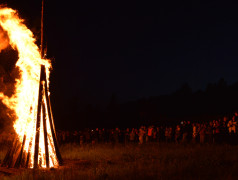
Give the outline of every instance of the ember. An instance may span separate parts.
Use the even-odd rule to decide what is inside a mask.
[[[18,136],[14,141],[13,145],[7,154],[1,166],[14,167],[24,167],[35,168],[40,167],[44,168],[49,167],[56,167],[63,162],[58,149],[52,114],[50,106],[49,93],[49,79],[51,64],[49,60],[43,58],[33,36],[33,34],[24,24],[22,19],[20,19],[15,10],[1,6],[0,11],[0,25],[4,32],[6,32],[8,36],[10,46],[18,51],[19,57],[16,66],[20,71],[20,78],[16,80],[16,86],[15,95],[9,97],[0,92],[0,98],[4,104],[14,111],[17,117],[14,123],[14,128]]]

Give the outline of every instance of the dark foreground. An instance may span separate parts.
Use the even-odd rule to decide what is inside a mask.
[[[6,180],[11,179],[36,179],[47,180],[51,179],[55,180],[62,179],[68,180],[81,179],[217,179],[238,179],[238,175],[237,171],[238,167],[238,146],[209,144],[211,145],[189,144],[176,144],[172,143],[166,144],[148,143],[143,145],[133,144],[123,145],[101,144],[80,146],[77,144],[66,144],[61,146],[61,152],[64,159],[64,165],[59,168],[43,170],[8,169],[0,168],[0,179]],[[2,160],[7,150],[3,149],[0,152],[0,159]]]

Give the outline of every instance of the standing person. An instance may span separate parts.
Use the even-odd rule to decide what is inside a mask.
[[[156,142],[160,142],[160,127],[156,127]]]
[[[236,126],[237,124],[235,120],[235,116],[233,116],[231,120],[229,120],[227,125],[229,132],[229,140],[231,144],[234,144],[236,131]]]
[[[165,127],[163,126],[161,126],[159,130],[159,140],[160,142],[164,142],[165,140]]]
[[[151,127],[148,127],[148,134],[147,132],[148,138],[148,142],[152,142],[153,134],[153,126],[149,126]]]
[[[109,132],[109,142],[113,144],[115,143],[114,130],[115,129],[110,129]]]
[[[215,141],[216,143],[220,143],[220,122],[218,121],[214,122],[216,123],[215,126]]]
[[[206,125],[204,124],[203,123],[200,127],[200,143],[203,144],[205,143],[205,137]]]
[[[180,125],[177,125],[175,131],[175,143],[179,143],[180,138],[181,134],[181,130]]]
[[[205,136],[206,126],[205,124],[201,124],[199,133],[200,135],[200,143],[203,144],[204,144],[205,140]]]
[[[119,134],[120,132],[118,127],[114,129],[116,130],[113,132],[114,141],[117,145],[119,142]]]
[[[186,129],[187,133],[187,141],[190,142],[192,141],[193,129],[193,128],[190,121],[187,121]]]
[[[124,129],[119,129],[119,143],[125,143],[125,136],[126,138],[125,133],[126,133]]]
[[[94,134],[95,132],[95,143],[98,143],[99,141],[99,128],[96,128]]]
[[[207,125],[206,132],[205,133],[207,138],[207,142],[210,144],[214,143],[213,134],[213,125],[212,121],[208,123],[210,124]]]
[[[76,129],[73,133],[73,142],[76,143],[77,143],[78,137],[77,139],[78,135],[78,131],[77,133]]]
[[[129,135],[130,137],[130,141],[131,143],[135,142],[135,129],[133,127]]]
[[[168,142],[172,142],[172,127],[169,127],[168,130]]]
[[[143,126],[145,134],[144,132],[144,138],[143,142],[148,142],[148,128],[145,126]]]
[[[91,133],[90,135],[90,130],[89,129],[85,129],[84,133],[85,141],[86,143],[90,143],[91,137],[90,138]]]
[[[126,144],[130,142],[130,130],[131,129],[127,128],[124,134],[125,136],[124,140],[125,138],[125,142]]]
[[[171,142],[172,138],[172,127],[166,127],[165,130],[165,139],[166,143]]]
[[[165,127],[165,142],[168,143],[169,129],[168,127]]]
[[[138,143],[139,141],[139,131],[136,127],[135,132],[135,143]]]
[[[152,142],[156,142],[157,136],[157,132],[155,128],[153,128],[152,137]]]
[[[103,131],[103,129],[99,129],[99,134],[98,132],[99,136],[99,143],[100,143],[104,142]]]
[[[182,143],[186,143],[187,142],[188,134],[188,130],[186,121],[183,121],[182,124],[182,129],[181,127],[182,132],[181,130],[182,134]]]
[[[144,139],[145,131],[143,126],[141,126],[141,128],[139,130],[139,144],[143,144],[144,143]]]
[[[96,137],[95,130],[91,130],[90,132],[90,136],[91,142],[93,145],[96,143]]]
[[[104,132],[104,140],[106,143],[110,143],[110,139],[111,135],[110,133],[110,129],[105,129]]]
[[[196,124],[194,122],[192,125],[193,132],[192,135],[192,143],[196,143],[196,141],[198,133],[198,128]]]
[[[223,117],[223,122],[222,120],[220,130],[221,138],[220,139],[221,143],[225,143],[227,141],[227,137],[228,133],[227,129],[226,120],[225,122]]]
[[[80,145],[84,145],[83,144],[85,141],[83,133],[81,131],[80,136],[80,140],[79,141]]]

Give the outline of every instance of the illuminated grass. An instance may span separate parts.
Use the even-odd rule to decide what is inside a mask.
[[[112,145],[110,144],[88,145],[81,146],[76,144],[66,144],[61,147],[61,152],[65,162],[64,168],[43,171],[39,170],[34,171],[30,170],[25,171],[17,176],[3,176],[3,179],[68,179],[148,179],[227,179],[237,179],[238,177],[237,171],[238,167],[238,146],[220,145],[191,145],[161,144],[145,144],[141,146],[137,144],[133,145]],[[0,157],[4,157],[2,154]]]

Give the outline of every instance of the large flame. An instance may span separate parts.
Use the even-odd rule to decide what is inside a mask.
[[[9,97],[0,92],[0,98],[10,109],[14,110],[16,115],[16,119],[14,123],[14,128],[19,137],[19,141],[23,140],[24,134],[26,138],[24,150],[27,152],[32,152],[30,160],[31,167],[33,167],[34,159],[33,155],[35,144],[34,146],[35,141],[36,125],[39,84],[40,77],[40,73],[41,65],[44,65],[46,69],[47,82],[49,83],[49,77],[51,65],[49,60],[41,58],[40,52],[38,47],[35,43],[35,40],[31,31],[23,24],[23,20],[19,18],[16,11],[12,9],[4,7],[0,7],[0,25],[3,30],[7,33],[9,41],[11,47],[18,51],[19,58],[16,64],[20,71],[20,78],[16,79],[15,92],[11,97]],[[55,148],[53,144],[52,133],[50,127],[49,120],[47,119],[47,124],[48,141],[48,145],[50,160],[50,167],[58,166],[58,162],[55,153]],[[42,123],[43,119],[41,118],[40,136],[39,149],[39,156],[38,161],[41,165],[41,167],[46,167],[45,156],[44,140],[43,131],[43,127]],[[45,114],[48,114],[47,110]],[[49,90],[46,91],[49,93]]]

